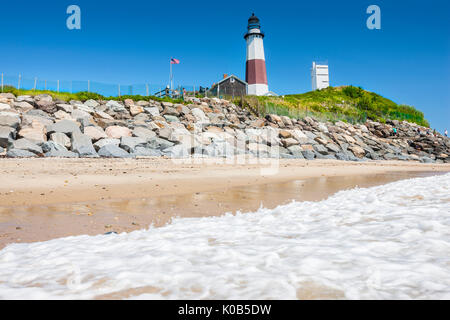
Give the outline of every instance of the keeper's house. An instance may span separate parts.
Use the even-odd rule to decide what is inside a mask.
[[[233,75],[227,76],[229,75],[224,74],[223,79],[219,82],[214,84],[210,90],[212,94],[219,97],[222,96],[229,96],[233,97],[243,96],[247,95],[247,91],[248,83],[240,79]]]

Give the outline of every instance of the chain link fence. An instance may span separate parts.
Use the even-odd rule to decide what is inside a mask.
[[[172,90],[165,85],[145,83],[135,84],[111,84],[87,80],[86,81],[64,80],[49,80],[36,77],[24,77],[21,75],[8,75],[1,72],[0,89],[2,93],[8,87],[25,90],[46,91],[51,91],[65,93],[70,93],[87,92],[96,93],[106,97],[118,97],[128,95],[155,96],[163,97],[167,95],[172,96],[180,96],[184,93],[187,95],[197,95],[200,86],[188,85],[179,85]]]

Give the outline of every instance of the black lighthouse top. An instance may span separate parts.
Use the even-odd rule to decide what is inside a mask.
[[[258,17],[257,18],[253,12],[252,15],[248,20],[248,26],[247,28],[248,30],[244,37],[246,39],[251,35],[259,35],[264,38],[264,33],[260,30],[261,28],[260,21]]]

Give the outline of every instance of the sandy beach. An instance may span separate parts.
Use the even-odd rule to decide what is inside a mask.
[[[0,177],[0,249],[10,243],[42,241],[61,237],[84,234],[92,235],[110,232],[127,232],[148,227],[151,223],[156,226],[163,226],[174,217],[191,217],[216,216],[227,213],[254,211],[260,207],[272,208],[296,200],[319,201],[340,190],[361,187],[368,187],[408,178],[432,175],[450,171],[449,165],[396,162],[368,162],[362,163],[330,161],[281,160],[277,175],[262,175],[258,164],[231,165],[210,163],[194,164],[180,164],[167,159],[112,160],[84,159],[30,159],[14,160],[2,159]]]

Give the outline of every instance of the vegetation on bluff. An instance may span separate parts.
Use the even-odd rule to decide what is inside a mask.
[[[252,109],[261,115],[272,113],[294,117],[301,117],[306,115],[310,115],[323,120],[336,121],[340,120],[354,123],[359,122],[364,122],[368,119],[384,123],[387,119],[394,120],[404,120],[424,126],[429,127],[429,123],[425,119],[423,113],[411,106],[403,105],[399,105],[392,101],[375,93],[364,90],[360,87],[348,86],[341,87],[330,87],[325,89],[313,91],[301,94],[294,94],[277,97],[269,96],[249,96],[242,99],[237,99],[239,103]]]

